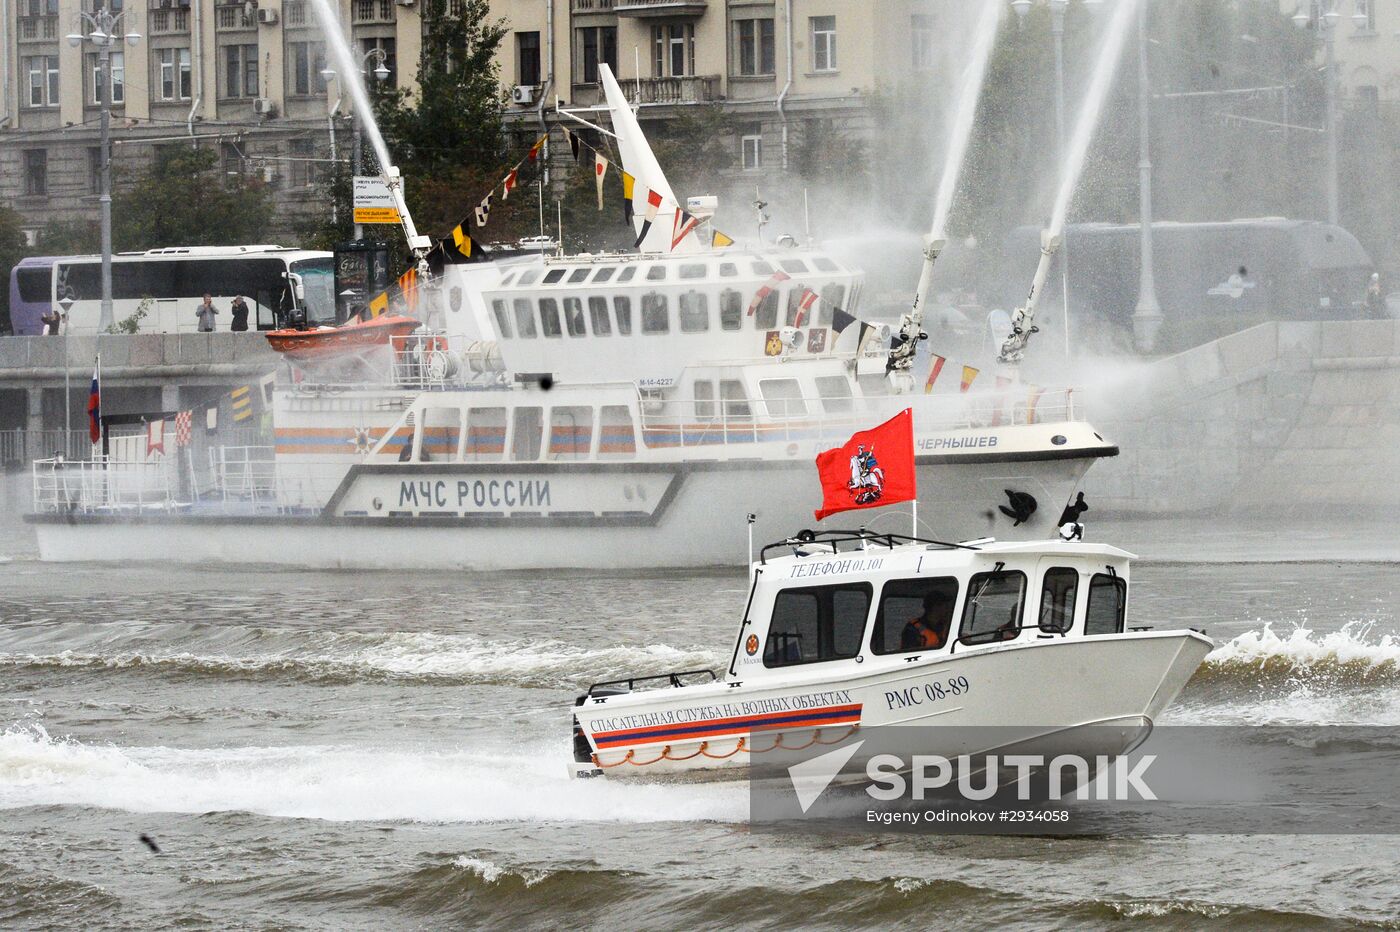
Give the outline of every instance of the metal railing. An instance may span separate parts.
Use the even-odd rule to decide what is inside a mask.
[[[35,451],[49,456],[61,455],[67,458],[86,457],[91,454],[93,448],[86,430],[65,431],[61,429],[53,430],[28,431],[22,428],[0,430],[0,468],[11,468],[28,463]]]
[[[707,102],[716,99],[720,80],[719,75],[695,76],[661,77],[635,79],[620,83],[629,103],[640,104],[683,104]]]
[[[301,26],[306,24],[306,9],[305,0],[285,0],[283,7],[284,25],[289,26]]]
[[[573,0],[573,12],[586,12],[605,11],[612,10],[614,6],[614,0]]]
[[[394,22],[393,0],[353,0],[352,7],[352,23],[357,24],[382,23]]]
[[[187,10],[152,10],[149,14],[150,31],[154,34],[189,32],[189,14]]]
[[[54,15],[42,15],[38,16],[22,16],[18,18],[18,39],[22,41],[39,41],[56,39],[58,34],[58,17]]]
[[[174,506],[168,464],[163,460],[142,462],[118,461],[99,456],[91,460],[77,461],[59,457],[37,460],[33,463],[33,497],[35,510],[42,513],[81,513],[167,511]]]
[[[249,506],[258,511],[276,511],[282,508],[273,446],[221,446],[209,450],[210,469],[216,492],[226,507],[235,504]]]
[[[961,395],[919,395],[842,398],[727,399],[671,401],[641,396],[641,444],[652,448],[704,446],[816,440],[843,443],[853,431],[863,429],[894,415],[905,406],[914,408],[916,429],[921,436],[930,432],[980,429],[1077,420],[1075,390],[1048,391],[1032,395],[1030,390]]]
[[[222,30],[254,29],[256,25],[255,18],[246,14],[244,4],[222,6],[216,7],[216,28]]]

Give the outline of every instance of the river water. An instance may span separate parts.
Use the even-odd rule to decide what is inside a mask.
[[[749,833],[743,785],[630,785],[567,778],[569,704],[586,683],[622,673],[724,665],[744,595],[743,570],[682,574],[444,574],[312,572],[247,567],[55,566],[36,562],[22,527],[8,526],[0,616],[0,928],[426,928],[470,924],[557,927],[1109,926],[1129,917],[1155,927],[1400,924],[1400,891],[1393,868],[1400,844],[1387,837],[1188,837],[1113,839],[879,836],[840,839]],[[1400,723],[1400,637],[1394,564],[1341,559],[1303,533],[1291,560],[1233,563],[1250,537],[1215,531],[1191,562],[1148,558],[1134,567],[1132,622],[1205,626],[1219,645],[1168,718],[1189,723]],[[1152,526],[1103,533],[1119,543],[1188,551],[1198,528]],[[1289,537],[1253,529],[1261,541]]]

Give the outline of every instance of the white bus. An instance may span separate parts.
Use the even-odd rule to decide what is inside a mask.
[[[333,253],[264,245],[218,247],[175,247],[114,255],[112,259],[113,323],[118,325],[136,315],[145,301],[147,314],[137,322],[138,333],[197,332],[196,309],[208,292],[220,313],[215,328],[226,332],[231,326],[230,306],[234,297],[242,295],[249,305],[249,330],[271,330],[283,325],[282,315],[293,307],[288,272],[300,276],[309,323],[334,323],[335,313]],[[62,308],[69,299],[67,331],[74,334],[97,334],[101,313],[101,260],[98,255],[53,259],[51,287],[54,307]]]

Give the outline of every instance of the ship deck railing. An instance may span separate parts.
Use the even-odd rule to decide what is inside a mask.
[[[170,511],[177,506],[167,465],[160,460],[138,461],[115,460],[109,456],[98,455],[89,460],[70,460],[64,457],[53,457],[33,461],[33,496],[35,511],[42,513],[134,513]]]

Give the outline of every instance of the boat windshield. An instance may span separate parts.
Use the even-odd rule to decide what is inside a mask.
[[[332,256],[294,261],[290,267],[290,271],[301,276],[308,322],[312,324],[334,323],[336,314],[335,297],[334,266]]]

